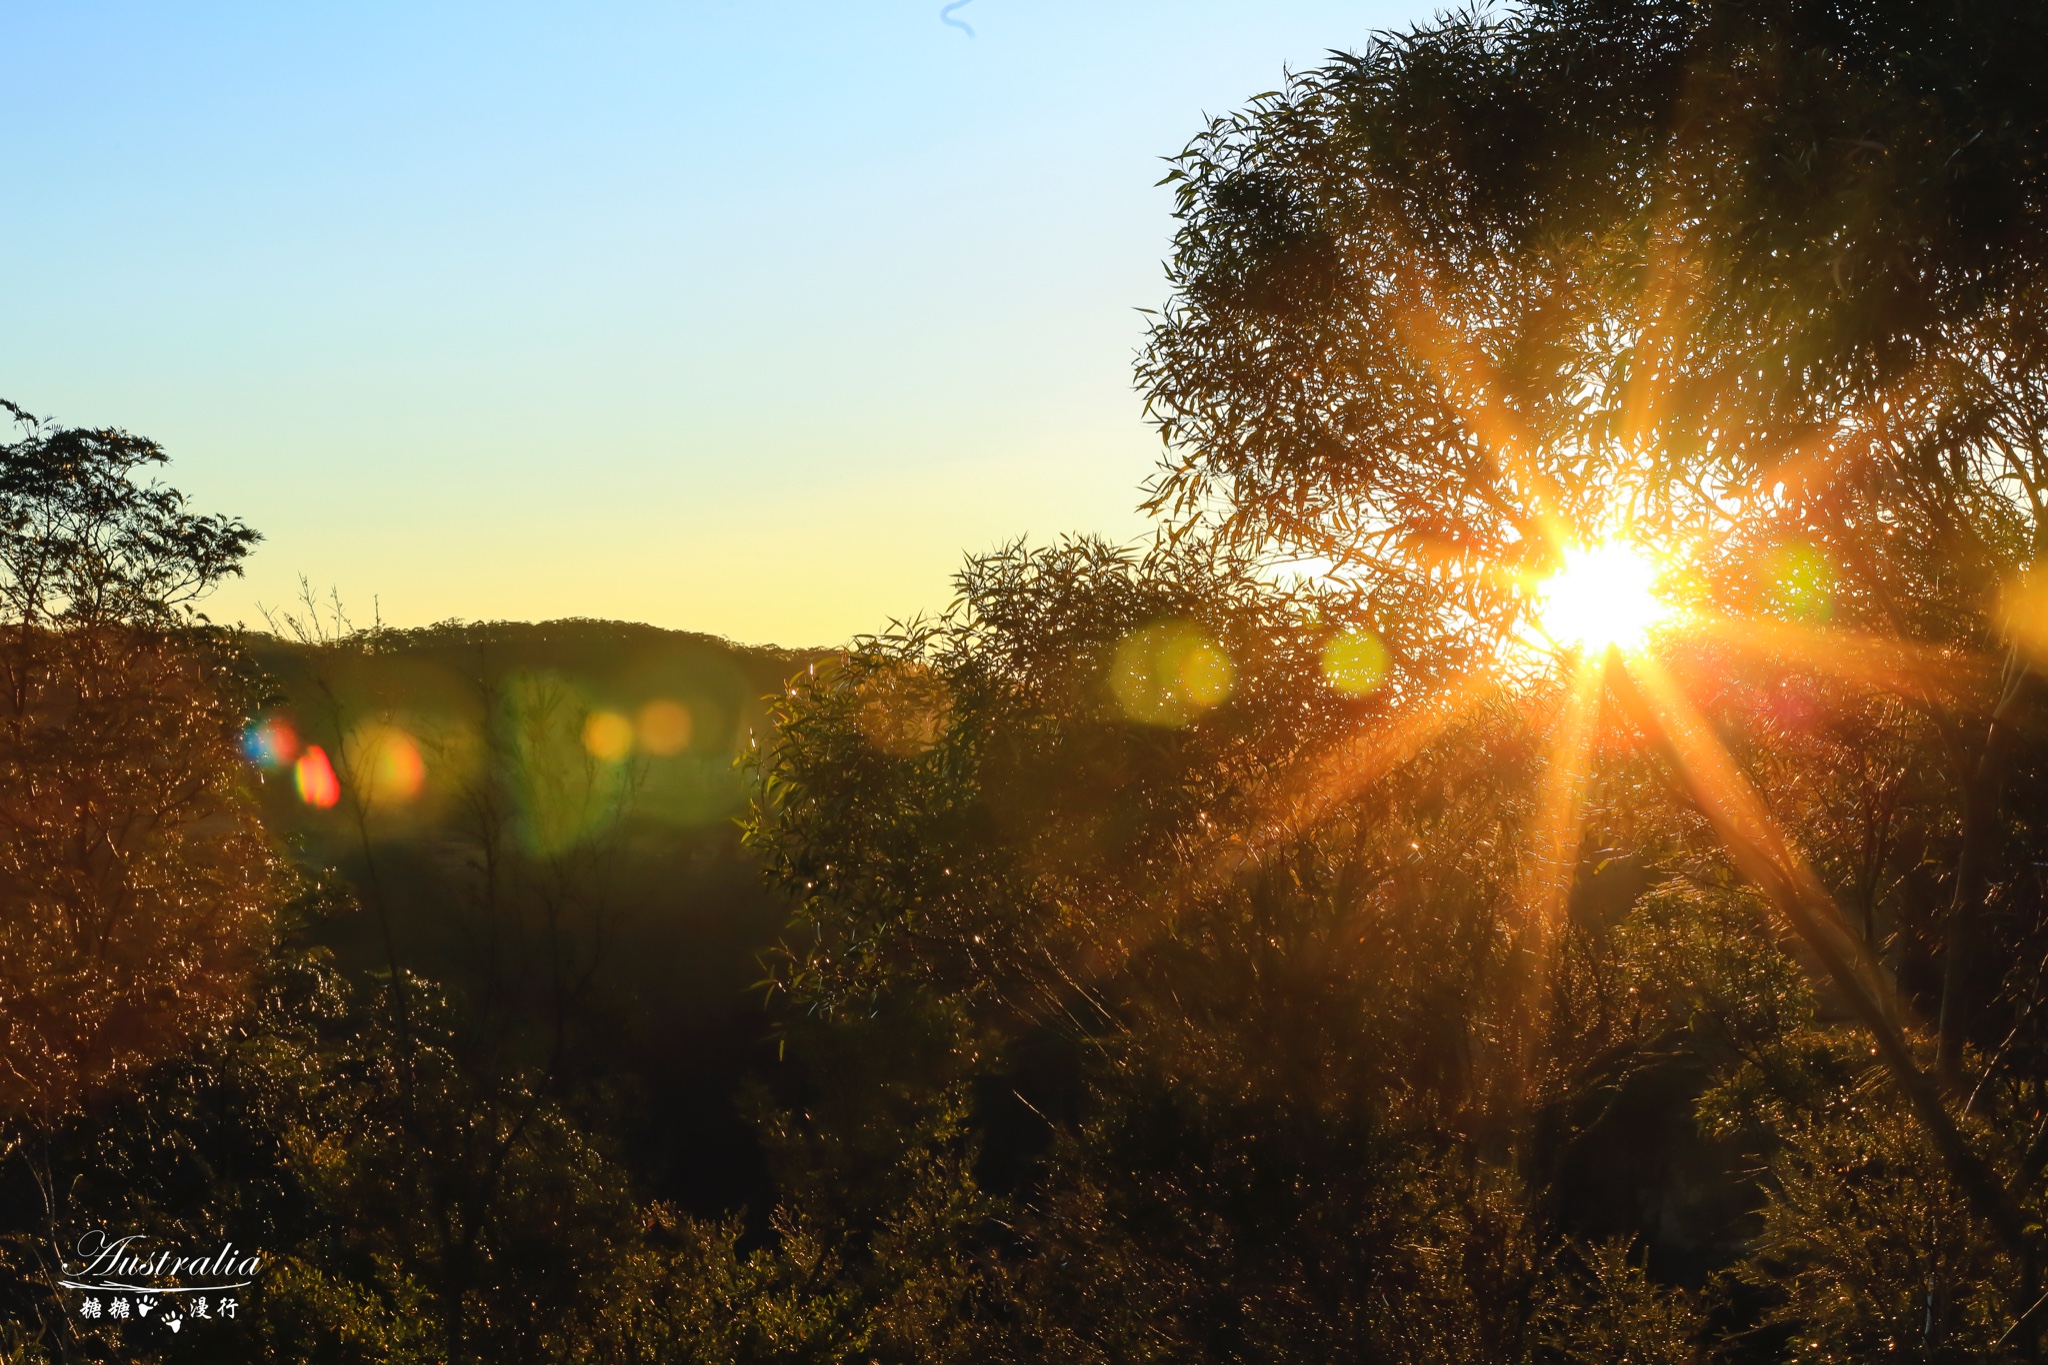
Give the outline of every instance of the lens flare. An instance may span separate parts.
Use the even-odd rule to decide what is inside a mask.
[[[299,753],[299,740],[289,721],[281,716],[271,716],[249,727],[244,734],[244,751],[251,761],[265,768],[276,769],[288,766]]]
[[[1792,542],[1775,550],[1767,562],[1769,606],[1780,615],[1811,623],[1825,623],[1832,615],[1837,575],[1833,564],[1822,550],[1804,542]]]
[[[390,724],[370,724],[358,728],[351,737],[349,752],[353,759],[353,769],[361,784],[363,797],[372,805],[410,802],[419,796],[426,779],[426,765],[417,742],[406,730]]]
[[[1184,726],[1228,698],[1235,684],[1235,669],[1229,655],[1197,626],[1189,622],[1169,621],[1145,626],[1125,638],[1118,648],[1110,673],[1110,686],[1126,716],[1141,723],[1169,727]]]
[[[634,741],[634,727],[626,717],[614,711],[595,711],[588,717],[583,727],[582,738],[585,749],[594,758],[606,763],[617,763],[623,761],[631,751]]]
[[[294,766],[294,779],[296,790],[302,802],[317,809],[329,809],[338,803],[340,795],[340,785],[328,756],[319,745],[308,746]]]
[[[585,735],[593,710],[600,710],[584,690],[567,678],[549,672],[523,672],[506,678],[499,695],[500,723],[507,741],[501,772],[516,813],[515,832],[531,854],[550,856],[572,849],[622,815],[635,782],[633,770],[623,763],[594,762]]]
[[[1336,635],[1325,644],[1321,658],[1321,667],[1325,681],[1333,690],[1355,697],[1366,696],[1379,688],[1385,680],[1389,665],[1389,656],[1383,643],[1371,633],[1363,630],[1351,630]]]
[[[1540,630],[1557,646],[1580,646],[1592,652],[1614,646],[1625,651],[1637,649],[1671,613],[1654,591],[1660,569],[1636,548],[1618,541],[1590,548],[1566,550],[1562,569],[1539,588],[1534,618]]]
[[[673,700],[662,699],[650,702],[641,708],[638,718],[638,734],[640,745],[650,753],[659,756],[671,756],[679,753],[689,745],[693,727],[691,714],[685,706]]]

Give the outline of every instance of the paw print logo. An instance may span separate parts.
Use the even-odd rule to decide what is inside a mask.
[[[167,1311],[161,1321],[175,1334],[181,1330],[184,1319],[180,1314],[174,1311]]]
[[[139,1317],[147,1317],[158,1305],[158,1300],[151,1296],[142,1296],[137,1301],[137,1312]]]

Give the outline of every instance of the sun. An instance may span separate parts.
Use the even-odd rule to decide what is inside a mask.
[[[1566,549],[1562,568],[1537,588],[1534,623],[1555,645],[1601,650],[1611,646],[1627,651],[1641,647],[1652,630],[1667,619],[1671,610],[1653,591],[1661,570],[1635,546],[1616,541],[1587,548]]]

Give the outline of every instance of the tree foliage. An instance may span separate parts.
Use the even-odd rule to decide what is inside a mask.
[[[178,493],[132,480],[137,468],[163,459],[155,444],[122,433],[51,427],[12,409],[24,427],[22,439],[0,448],[0,982],[0,1108],[51,1115],[229,1013],[285,887],[285,875],[256,816],[239,750],[244,684],[219,644],[184,631],[180,612],[237,565],[254,536],[236,522],[187,514]]]
[[[257,933],[282,884],[231,774],[236,701],[219,660],[177,627],[251,537],[131,478],[158,453],[121,433],[34,430],[7,455],[0,548],[18,684],[1,754],[26,785],[0,866],[8,1047],[42,1145],[0,1198],[55,1220],[49,1190],[144,1227],[256,1228],[280,1259],[239,1350],[249,1359],[796,1362],[1735,1362],[2037,1358],[2048,1146],[2048,786],[2038,663],[2048,638],[2043,99],[2048,24],[2034,9],[1866,0],[1543,0],[1383,35],[1209,125],[1170,165],[1181,227],[1138,377],[1167,446],[1152,498],[1165,534],[1144,553],[1079,539],[970,559],[950,610],[864,639],[788,681],[752,751],[747,843],[791,913],[763,985],[776,1052],[751,1096],[774,1205],[687,1213],[652,1197],[615,1131],[633,1096],[572,1062],[602,927],[602,841],[634,794],[546,689],[508,690],[471,791],[483,971],[435,983],[400,952],[345,717],[331,726],[362,845],[353,867],[385,956],[353,982],[301,937]],[[1631,659],[1552,655],[1527,641],[1536,583],[1571,548],[1618,536],[1659,552],[1686,629]],[[48,1229],[9,1242],[9,1302],[32,1305]],[[105,903],[107,931],[108,960],[81,956],[70,910]],[[337,669],[390,643],[376,631],[313,643]],[[75,823],[123,800],[136,850]],[[51,1324],[46,1339],[91,1358],[123,1343]],[[1321,578],[1283,582],[1263,566],[1296,555],[1330,561]],[[190,914],[118,917],[143,892]],[[490,936],[519,929],[535,956],[514,962]]]
[[[0,622],[14,629],[162,626],[173,622],[225,577],[240,574],[240,563],[260,537],[237,519],[188,513],[182,495],[158,483],[138,483],[135,475],[167,459],[158,443],[119,430],[73,428],[44,423],[9,402],[4,406],[25,431],[21,438],[0,448]]]
[[[1275,538],[1353,569],[1393,634],[1415,651],[1506,630],[1562,538],[1591,539],[1624,528],[1708,565],[1746,560],[1797,534],[1834,555],[1838,613],[1926,639],[1970,634],[1998,571],[2034,551],[2040,499],[2041,110],[2030,70],[2048,37],[2032,10],[1964,5],[1674,3],[1627,0],[1464,12],[1337,59],[1207,128],[1172,164],[1181,224],[1170,272],[1175,297],[1156,323],[1138,374],[1171,452],[1153,504],[1184,515],[1212,515],[1239,542]],[[1951,572],[1935,585],[1929,557],[1945,556]]]

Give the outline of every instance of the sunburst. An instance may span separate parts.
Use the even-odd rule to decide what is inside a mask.
[[[1662,571],[1654,559],[1638,547],[1621,539],[1590,546],[1565,549],[1561,570],[1538,586],[1533,607],[1533,624],[1553,644],[1599,654],[1612,647],[1629,653],[1646,646],[1652,633],[1673,619],[1673,609],[1657,590]]]

